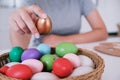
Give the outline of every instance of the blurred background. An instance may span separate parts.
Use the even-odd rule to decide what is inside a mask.
[[[8,20],[10,15],[16,8],[27,5],[28,5],[32,4],[28,2],[34,1],[36,0],[0,0],[0,50],[9,49],[11,48],[9,37],[9,27]],[[120,23],[120,0],[93,0],[93,1],[96,5],[107,27],[107,29],[109,33],[110,36],[117,36],[119,35],[119,31],[118,26]],[[89,24],[87,22],[83,16],[82,25],[82,29],[80,30],[81,34],[82,32],[86,32],[90,30]]]

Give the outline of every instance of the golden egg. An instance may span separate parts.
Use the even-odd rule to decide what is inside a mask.
[[[39,18],[37,24],[37,28],[40,34],[47,34],[51,31],[52,27],[52,22],[50,18],[48,17],[46,18]]]

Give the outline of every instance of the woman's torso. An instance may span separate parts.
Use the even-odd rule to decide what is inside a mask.
[[[25,4],[24,5],[28,4],[27,5],[35,4],[40,6],[48,15],[51,18],[52,22],[52,28],[51,33],[61,35],[66,35],[79,33],[80,28],[81,24],[81,14],[82,2],[79,2],[83,0],[81,0],[27,0],[29,1]]]

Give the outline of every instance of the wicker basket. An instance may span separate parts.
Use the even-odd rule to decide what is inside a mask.
[[[102,58],[95,53],[91,51],[84,49],[79,49],[77,54],[79,54],[77,55],[81,54],[85,55],[92,59],[95,65],[95,69],[91,72],[84,75],[71,77],[67,78],[59,79],[60,80],[101,80],[101,77],[104,70],[104,62]],[[4,66],[5,64],[9,62],[8,55],[8,53],[7,53],[0,55],[0,67]],[[17,79],[11,78],[4,75],[0,73],[0,80],[19,80]],[[55,53],[55,49],[54,50],[53,48],[52,53]]]

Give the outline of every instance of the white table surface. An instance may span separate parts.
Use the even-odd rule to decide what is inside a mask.
[[[120,37],[111,37],[107,39],[108,40],[96,42],[92,43],[80,44],[77,45],[77,47],[85,49],[87,49],[94,52],[103,58],[103,59],[105,63],[105,67],[104,72],[102,76],[102,80],[120,80],[120,57],[113,56],[101,53],[94,50],[94,47],[98,45],[100,44],[98,43],[107,42],[120,42]],[[0,54],[10,51],[8,50],[2,50],[1,52],[0,50]]]
[[[94,50],[94,47],[98,45],[100,44],[98,43],[107,42],[120,42],[120,37],[111,37],[107,39],[108,40],[97,42],[92,43],[80,44],[76,45],[80,48],[87,49],[92,51],[96,53],[103,58],[103,59],[105,63],[105,67],[104,72],[102,76],[102,80],[120,80],[120,57],[113,56],[105,54],[99,52]]]

